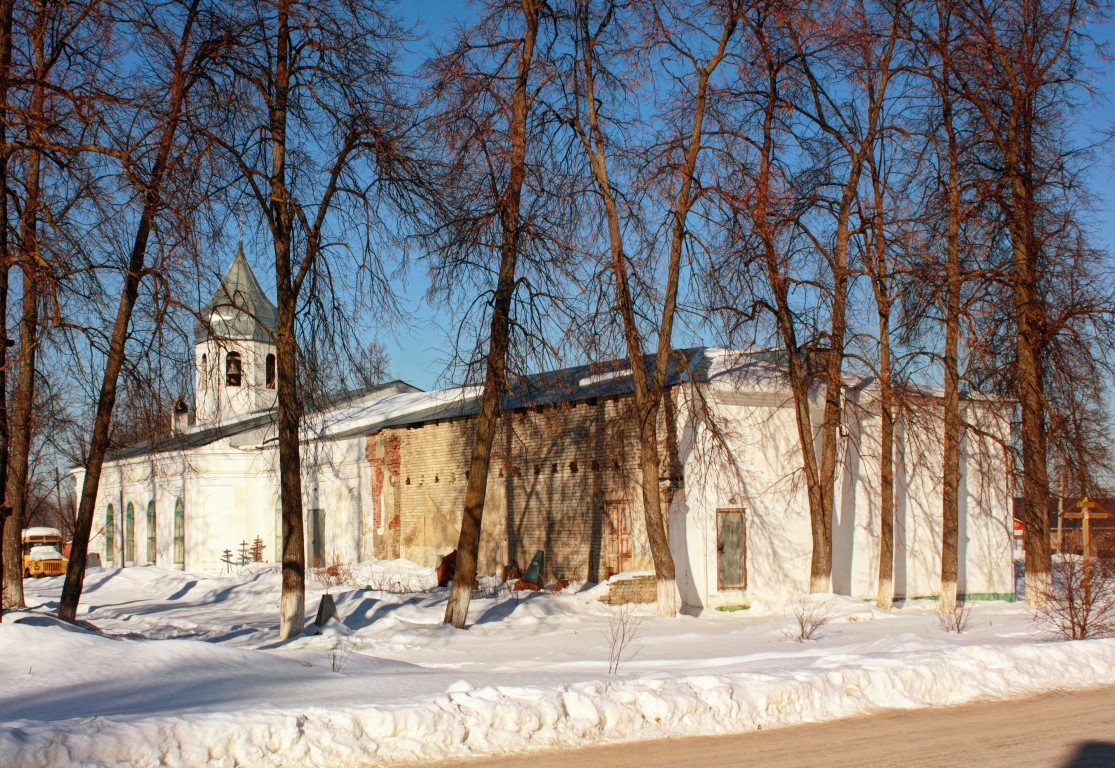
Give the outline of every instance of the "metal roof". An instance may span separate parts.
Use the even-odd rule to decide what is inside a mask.
[[[202,309],[194,328],[195,343],[202,343],[209,339],[248,339],[267,342],[271,342],[271,333],[276,327],[277,311],[261,287],[243,251],[244,244],[240,243],[236,256],[214,294]]]
[[[277,408],[272,408],[249,416],[203,429],[143,442],[111,451],[106,456],[106,461],[117,461],[171,451],[178,451],[201,447],[225,438],[229,438],[275,424],[277,420]],[[378,386],[361,388],[337,395],[329,399],[328,406],[334,407],[341,403],[377,392],[396,393],[402,391],[418,392],[416,388],[399,379]]]
[[[589,401],[593,399],[631,395],[634,390],[633,378],[627,358],[622,358],[570,367],[553,371],[509,377],[508,390],[501,398],[501,411],[512,411],[532,407]],[[334,439],[374,433],[392,427],[415,425],[438,420],[473,416],[479,412],[481,395],[465,395],[462,388],[462,397],[445,402],[439,402],[368,424],[331,430],[329,436]],[[670,387],[686,381],[706,382],[710,363],[703,346],[672,351],[668,363],[664,386]],[[653,371],[654,355],[644,355],[643,362],[649,376]]]

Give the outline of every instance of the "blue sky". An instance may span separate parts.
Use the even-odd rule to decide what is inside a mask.
[[[438,324],[440,313],[426,304],[424,297],[426,282],[423,263],[416,259],[404,283],[398,286],[404,307],[411,315],[411,320],[400,327],[385,329],[380,338],[387,346],[391,360],[391,374],[425,390],[448,384],[445,366],[450,353],[452,333]],[[1109,251],[1115,243],[1115,164],[1109,151],[1102,154],[1089,171],[1091,187],[1097,198],[1097,209],[1090,224],[1099,245]],[[1085,141],[1094,141],[1100,133],[1115,124],[1113,63],[1096,60],[1093,86],[1102,95],[1084,110],[1077,128],[1079,137]],[[454,19],[468,18],[471,4],[449,0],[423,0],[419,2],[402,2],[398,8],[404,17],[429,33],[431,39],[437,40],[452,28]],[[1093,38],[1102,43],[1115,44],[1115,23],[1109,21],[1092,27]],[[429,53],[426,44],[413,46],[413,61],[417,63]],[[685,339],[683,343],[694,343],[696,339]]]

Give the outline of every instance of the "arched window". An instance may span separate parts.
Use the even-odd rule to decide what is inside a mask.
[[[173,558],[174,563],[178,565],[185,564],[184,519],[184,504],[182,498],[176,498],[174,514],[174,535]]]
[[[267,354],[265,360],[265,384],[267,389],[274,389],[276,386],[276,359],[274,354]]]
[[[110,564],[114,562],[115,551],[114,528],[114,508],[111,503],[107,505],[106,511],[104,532],[105,538],[105,556],[106,564]]]
[[[124,534],[125,563],[135,562],[135,520],[134,507],[132,503],[128,502],[126,509],[125,529]]]
[[[147,562],[152,564],[156,562],[157,558],[157,528],[156,509],[155,500],[150,500],[147,508],[146,521],[147,543]]]
[[[226,356],[226,386],[231,387],[237,387],[241,386],[242,369],[241,358],[240,354],[236,352],[229,352]]]
[[[200,368],[200,379],[203,384],[207,381],[208,373],[208,367],[207,354],[203,353],[201,357]]]

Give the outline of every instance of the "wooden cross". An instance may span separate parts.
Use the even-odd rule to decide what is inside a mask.
[[[1100,505],[1089,497],[1085,496],[1074,506],[1080,511],[1065,513],[1061,517],[1068,519],[1082,519],[1083,543],[1083,557],[1087,560],[1090,556],[1090,524],[1092,519],[1105,519],[1111,517]]]

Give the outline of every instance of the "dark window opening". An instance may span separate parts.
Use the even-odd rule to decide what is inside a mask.
[[[746,529],[745,510],[741,508],[716,509],[717,532],[718,589],[747,589],[746,559]]]
[[[229,352],[226,356],[226,386],[233,387],[237,387],[241,386],[242,370],[241,356],[237,352]]]
[[[265,359],[265,386],[269,389],[274,389],[276,386],[276,359],[274,354],[268,354]]]
[[[157,529],[156,506],[154,499],[148,503],[146,520],[147,530],[147,563],[155,563],[157,559],[157,539],[156,537]]]
[[[184,565],[185,561],[185,538],[184,503],[182,498],[177,498],[174,511],[174,530],[173,553],[173,562],[178,565]]]

